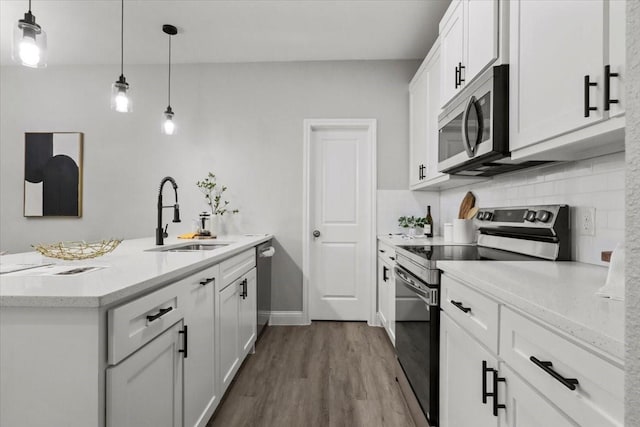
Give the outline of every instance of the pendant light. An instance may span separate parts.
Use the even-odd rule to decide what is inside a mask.
[[[168,105],[164,113],[164,117],[165,119],[162,126],[162,130],[164,134],[169,135],[173,135],[176,130],[175,123],[173,120],[174,115],[173,111],[171,107],[171,42],[172,36],[177,35],[177,29],[174,25],[165,24],[162,28],[163,32],[169,35],[168,76]]]
[[[121,0],[121,73],[117,81],[112,84],[111,107],[115,111],[124,113],[132,111],[132,102],[130,96],[131,93],[130,88],[123,73],[124,41],[123,43],[124,31],[124,0]]]
[[[33,68],[39,68],[46,67],[47,60],[46,41],[46,33],[36,22],[35,17],[31,11],[31,0],[29,0],[29,9],[24,15],[24,19],[20,19],[14,29],[13,33],[12,56],[13,60],[22,65]]]

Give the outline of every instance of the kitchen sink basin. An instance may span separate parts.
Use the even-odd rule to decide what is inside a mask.
[[[186,244],[163,247],[150,249],[149,251],[168,252],[190,252],[207,251],[219,249],[227,246],[231,243],[186,243]]]

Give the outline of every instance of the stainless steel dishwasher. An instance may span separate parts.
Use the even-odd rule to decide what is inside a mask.
[[[259,338],[264,331],[269,322],[271,311],[271,275],[272,269],[271,265],[273,256],[275,251],[272,245],[272,239],[261,244],[256,247],[257,271],[257,337]]]

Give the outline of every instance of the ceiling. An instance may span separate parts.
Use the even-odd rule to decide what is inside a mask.
[[[174,24],[180,32],[172,40],[172,58],[174,63],[355,60],[423,59],[437,36],[439,22],[450,0],[312,0],[238,0],[232,1],[210,0],[125,0],[125,64],[154,64],[167,62],[167,36],[161,30],[162,24]],[[32,0],[32,14],[47,33],[49,65],[74,64],[114,64],[120,61],[120,0]],[[11,65],[11,44],[13,27],[28,9],[28,0],[0,0],[0,64]]]

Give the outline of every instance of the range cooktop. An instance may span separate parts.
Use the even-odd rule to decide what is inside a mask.
[[[488,260],[501,261],[540,261],[540,258],[503,250],[470,245],[438,245],[410,246],[398,246],[399,252],[416,262],[428,268],[436,268],[436,261]]]

